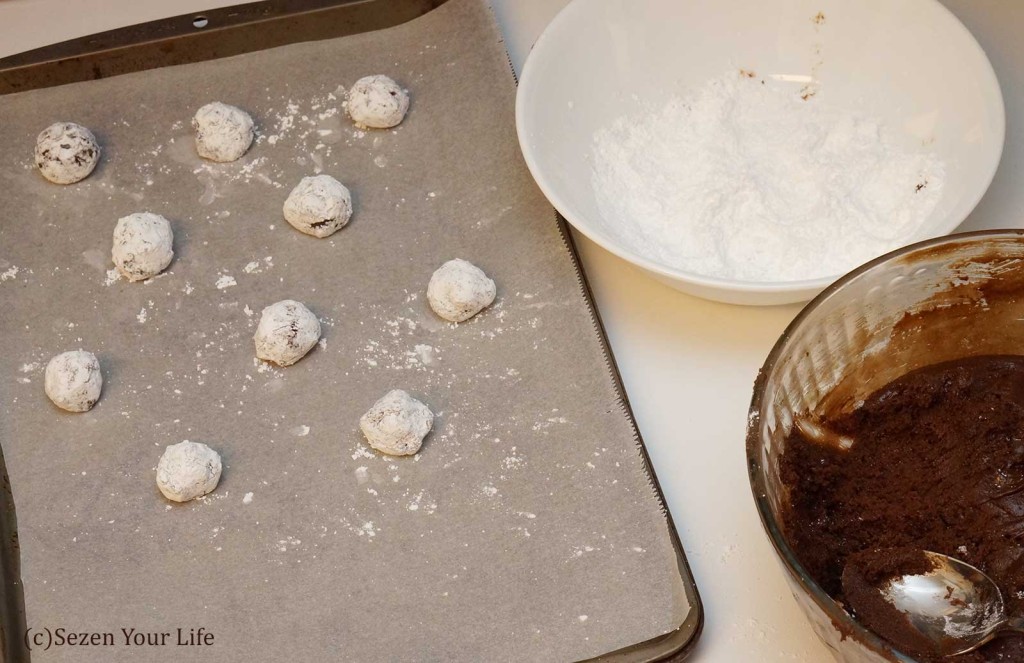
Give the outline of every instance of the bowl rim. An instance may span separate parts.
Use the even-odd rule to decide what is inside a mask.
[[[537,157],[540,149],[534,150],[529,139],[530,130],[526,119],[528,106],[545,103],[535,98],[532,88],[535,72],[550,61],[549,51],[559,42],[560,32],[586,4],[604,0],[571,0],[550,22],[529,52],[519,78],[515,103],[515,120],[520,149],[531,175],[545,196],[573,228],[604,249],[626,261],[669,280],[687,283],[703,288],[736,293],[779,294],[820,291],[843,274],[838,274],[811,279],[788,281],[748,281],[712,276],[664,265],[626,247],[573,212],[572,208],[547,179]],[[965,46],[979,57],[982,64],[978,79],[992,98],[997,117],[996,130],[997,148],[983,178],[984,185],[968,198],[962,214],[947,216],[924,241],[931,238],[946,236],[958,227],[973,211],[990,188],[999,167],[1005,147],[1006,125],[1005,102],[997,75],[985,51],[973,34],[953,12],[938,0],[909,0],[938,10],[938,15],[951,22],[952,27],[966,39]]]
[[[901,663],[915,663],[915,659],[899,652],[891,644],[860,624],[821,588],[802,565],[784,537],[781,524],[772,513],[766,494],[763,466],[760,459],[761,403],[764,397],[768,379],[789,340],[818,306],[841,290],[850,282],[882,265],[924,249],[946,244],[959,244],[997,237],[1024,239],[1024,229],[993,229],[958,233],[924,240],[892,251],[861,265],[834,282],[807,304],[787,326],[772,348],[757,375],[748,413],[745,441],[748,478],[761,523],[783,567],[831,621],[833,626],[846,637],[851,637],[878,652],[888,654]]]

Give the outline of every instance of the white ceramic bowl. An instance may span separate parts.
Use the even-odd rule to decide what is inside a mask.
[[[908,143],[934,139],[931,148],[946,164],[946,179],[940,201],[915,240],[952,232],[978,203],[991,182],[1001,156],[1005,131],[1004,107],[998,81],[982,49],[958,19],[935,0],[788,0],[784,3],[741,0],[574,0],[553,20],[528,57],[519,84],[516,113],[519,139],[527,164],[545,195],[574,227],[601,246],[679,290],[710,299],[739,304],[781,304],[808,300],[838,276],[792,282],[743,282],[682,271],[635,252],[618,241],[597,208],[591,186],[591,154],[594,132],[620,117],[635,114],[637,103],[664,104],[665,92],[683,94],[732,69],[747,67],[763,75],[815,76],[831,103],[858,110],[906,133]],[[817,27],[811,19],[821,11],[827,20]],[[820,45],[822,65],[815,67],[815,45]]]

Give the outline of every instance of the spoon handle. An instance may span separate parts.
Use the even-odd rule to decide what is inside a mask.
[[[1024,617],[1012,617],[1014,618],[1009,618],[999,630],[1003,632],[1008,632],[1008,631],[1020,633],[1024,633]]]

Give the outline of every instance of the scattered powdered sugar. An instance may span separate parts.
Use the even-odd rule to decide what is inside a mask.
[[[359,536],[365,536],[368,538],[372,538],[376,536],[378,532],[378,530],[373,521],[366,521],[355,530]]]
[[[372,368],[382,367],[391,370],[427,370],[440,362],[440,351],[434,346],[428,344],[412,342],[417,336],[421,326],[416,314],[410,308],[403,314],[396,315],[379,313],[380,307],[373,305],[371,309],[371,320],[379,325],[378,332],[373,335],[379,336],[380,340],[368,340],[357,349],[361,363]]]
[[[569,558],[565,561],[569,561],[583,557],[586,553],[587,554],[601,549],[590,545],[583,545],[579,546],[574,546]]]
[[[511,453],[501,461],[501,467],[506,470],[515,470],[521,468],[525,463],[525,457],[516,454],[517,447],[513,446],[511,449]]]
[[[222,290],[237,285],[235,278],[227,274],[221,274],[218,278],[215,284],[216,288]]]
[[[277,116],[276,128],[276,133],[270,134],[266,137],[267,142],[272,145],[276,144],[279,140],[291,130],[294,125],[295,118],[299,111],[299,105],[291,101],[286,104],[285,110]]]
[[[115,268],[111,268],[106,271],[104,283],[105,286],[109,286],[122,279],[120,272]]]
[[[268,373],[275,378],[279,378],[283,373],[278,369],[272,363],[261,360],[257,357],[253,357],[253,362],[258,374],[264,374]],[[278,385],[279,388],[280,382],[272,382],[267,385]]]
[[[759,282],[799,280],[838,275],[861,263],[924,235],[924,223],[941,198],[945,166],[934,154],[908,144],[908,137],[871,117],[827,104],[827,88],[808,94],[785,82],[759,78],[744,70],[715,78],[688,96],[673,97],[662,108],[648,108],[633,116],[623,117],[594,134],[591,182],[606,229],[632,250],[668,266],[704,275]]]
[[[353,460],[357,460],[360,458],[369,458],[373,459],[376,458],[375,454],[367,447],[361,443],[357,445],[356,450],[351,456]]]
[[[437,359],[437,352],[435,348],[429,345],[423,344],[415,344],[412,356],[424,366],[430,366],[436,363]]]
[[[245,185],[257,182],[277,188],[283,188],[284,184],[279,180],[284,176],[279,167],[274,165],[266,156],[245,156],[240,161],[229,163],[218,163],[204,162],[194,167],[192,171],[204,189],[198,201],[204,205],[210,205],[218,199],[227,197],[229,191],[237,185]],[[228,217],[229,213],[217,216]]]
[[[0,282],[3,282],[17,278],[19,272],[19,268],[15,265],[11,265],[9,268],[2,272],[0,272]]]
[[[139,313],[136,317],[139,323],[143,324],[147,321],[148,315],[146,308],[142,308]]]
[[[251,504],[253,500],[254,496],[254,492],[248,492],[243,496],[242,503],[245,505]]]
[[[288,536],[283,539],[277,541],[277,550],[280,552],[286,552],[291,549],[301,545],[301,540],[291,536]]]
[[[43,366],[42,362],[34,361],[27,363],[23,363],[19,368],[19,372],[23,374],[17,378],[17,381],[22,384],[27,384],[31,383],[31,378],[27,375],[41,370]]]
[[[243,272],[247,274],[258,274],[265,270],[273,267],[273,256],[266,256],[262,261],[258,260],[249,261],[243,268]]]
[[[436,502],[429,498],[425,490],[421,490],[413,496],[406,506],[407,510],[415,512],[420,511],[428,515],[435,513],[438,506]]]

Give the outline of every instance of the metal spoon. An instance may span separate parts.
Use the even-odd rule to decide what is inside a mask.
[[[924,575],[907,575],[888,581],[885,586],[877,588],[884,598],[904,615],[909,625],[934,647],[930,653],[941,656],[955,656],[975,650],[1001,634],[1011,632],[1024,633],[1024,618],[1007,616],[1005,603],[998,587],[985,573],[967,563],[945,555],[925,551],[924,553],[936,566]]]

